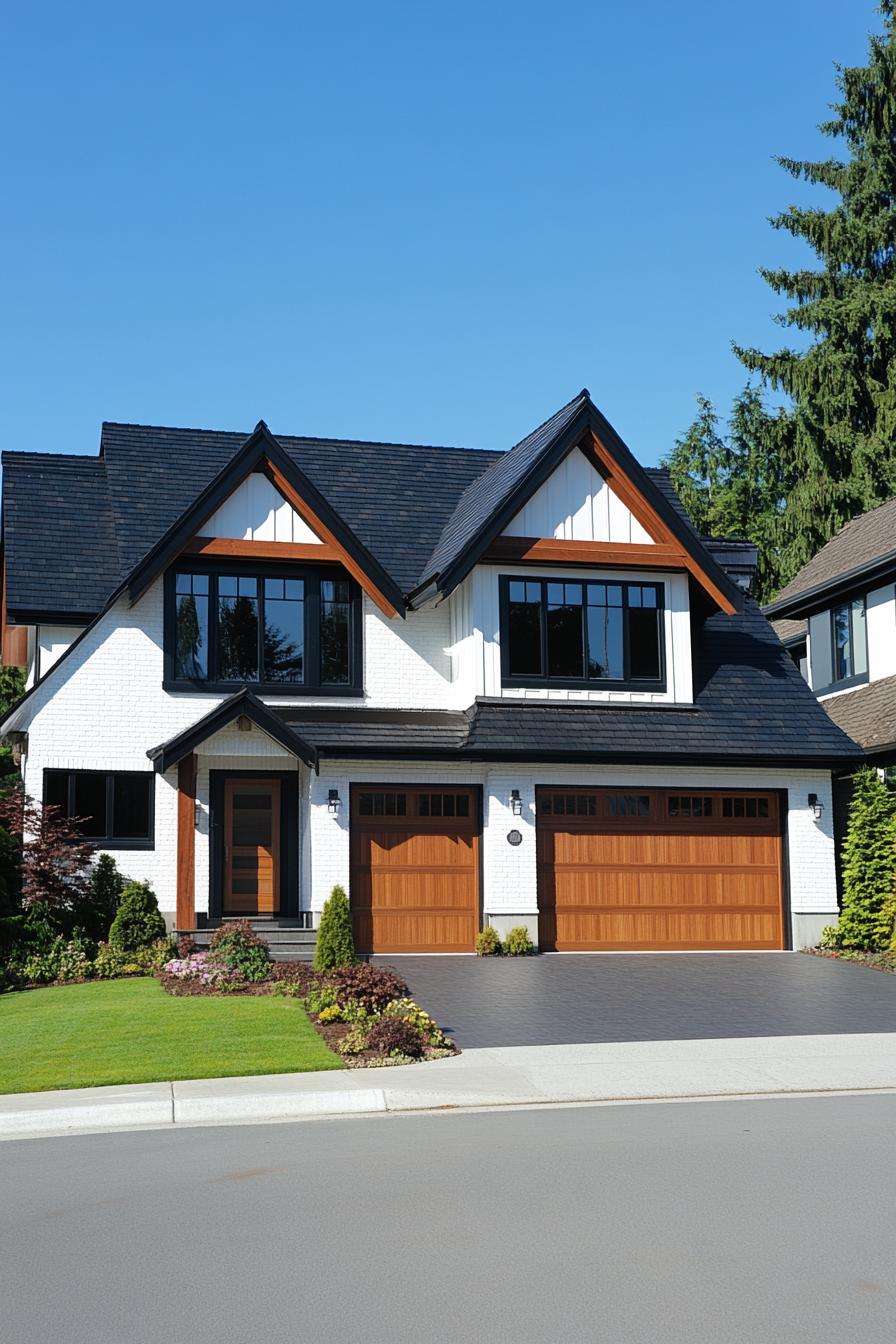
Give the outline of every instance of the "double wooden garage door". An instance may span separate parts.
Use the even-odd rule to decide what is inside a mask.
[[[536,792],[540,947],[564,951],[591,950],[780,949],[783,945],[782,841],[778,794],[753,792],[579,789],[574,791],[544,788]]]
[[[588,950],[778,948],[784,945],[781,821],[778,794],[771,792],[569,789],[536,789],[536,829],[540,948],[564,951]],[[471,952],[479,922],[479,790],[443,785],[404,787],[353,786],[351,793],[351,897],[356,945],[365,952]]]
[[[351,792],[351,898],[356,946],[364,952],[471,952],[479,924],[479,789],[436,785],[425,787],[353,786]]]

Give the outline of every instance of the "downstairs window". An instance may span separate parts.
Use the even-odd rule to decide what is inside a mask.
[[[81,830],[85,837],[112,848],[152,848],[154,841],[154,773],[146,771],[136,772],[106,772],[102,771],[46,769],[44,773],[43,803],[58,807],[64,817],[82,817]]]

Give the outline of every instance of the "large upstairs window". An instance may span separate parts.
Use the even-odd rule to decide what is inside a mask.
[[[358,585],[338,571],[250,566],[209,567],[181,566],[168,574],[166,593],[166,685],[173,689],[253,686],[270,693],[355,694],[361,691],[361,606]]]
[[[868,666],[865,597],[859,597],[831,609],[832,686],[856,685],[867,680]]]
[[[663,640],[663,586],[658,584],[505,577],[501,578],[501,637],[503,685],[511,686],[609,686],[663,689],[665,676]]]

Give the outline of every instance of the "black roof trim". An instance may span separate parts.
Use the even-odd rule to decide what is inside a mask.
[[[694,531],[638,462],[613,427],[582,389],[573,413],[539,451],[532,465],[512,484],[498,506],[481,519],[473,534],[439,572],[425,574],[409,600],[436,582],[443,599],[458,586],[481,558],[486,549],[569,453],[576,448],[587,431],[591,430],[626,473],[679,542],[727,597],[736,611],[743,611],[744,594],[713,557]],[[496,473],[513,457],[514,448],[489,469]],[[525,439],[516,448],[526,445]]]
[[[778,599],[763,607],[764,614],[769,618],[810,615],[824,609],[832,599],[846,595],[864,582],[886,577],[890,572],[896,570],[896,549],[885,555],[841,573],[834,578],[821,582],[790,597]]]
[[[253,432],[225,466],[136,566],[125,581],[132,604],[141,596],[152,582],[180,553],[206,519],[221,505],[248,474],[263,460],[271,462],[309,504],[332,532],[344,549],[400,615],[404,616],[404,598],[399,588],[273,436],[264,421],[260,421]]]
[[[146,751],[157,772],[163,773],[184,758],[215,733],[243,715],[291,754],[316,770],[318,762],[317,751],[300,737],[276,714],[245,686],[188,728],[166,742]]]
[[[96,617],[97,612],[79,613],[68,611],[45,610],[33,608],[7,608],[7,623],[14,626],[58,625],[83,627],[90,624]]]

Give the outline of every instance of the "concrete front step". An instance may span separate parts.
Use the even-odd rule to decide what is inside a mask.
[[[272,958],[278,959],[313,960],[317,938],[316,930],[301,927],[297,921],[277,921],[251,920],[251,924],[256,933],[268,943]],[[205,948],[209,946],[217,925],[182,932],[192,938],[198,948]]]

